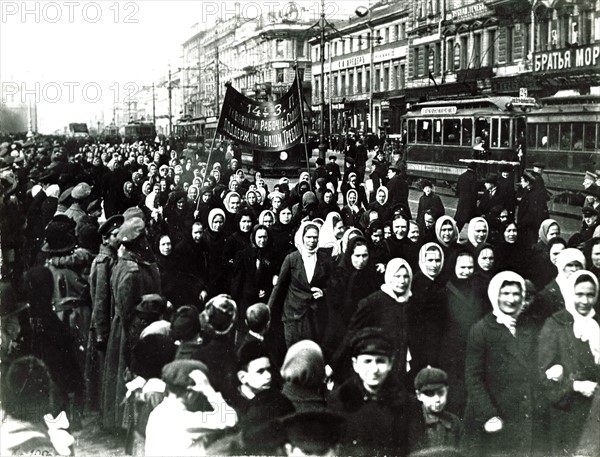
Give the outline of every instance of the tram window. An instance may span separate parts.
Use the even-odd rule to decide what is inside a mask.
[[[432,122],[429,120],[418,120],[417,125],[417,142],[422,143],[431,143],[432,139]]]
[[[510,147],[510,120],[508,119],[502,119],[501,121],[500,140],[500,146],[503,147]]]
[[[585,123],[584,126],[584,150],[595,150],[596,148],[595,142],[596,138],[596,125],[591,123]]]
[[[466,118],[462,120],[462,145],[468,145],[468,146],[472,145],[473,139],[472,137],[473,133],[473,123],[472,119],[468,118]]]
[[[433,140],[434,144],[441,144],[442,140],[442,121],[439,119],[435,119],[433,122]]]
[[[548,124],[548,149],[552,149],[555,150],[559,149],[559,128],[560,124]]]
[[[415,120],[409,120],[408,123],[408,143],[414,143],[415,141]]]
[[[491,146],[494,147],[498,147],[499,143],[499,131],[500,133],[499,126],[499,120],[498,118],[494,118],[492,119],[490,136],[491,140]]]
[[[537,147],[541,149],[547,149],[548,147],[548,124],[539,124],[538,126],[537,139]]]
[[[583,150],[583,123],[572,123],[572,150]]]
[[[452,119],[444,119],[443,124],[444,140],[444,144],[453,144],[457,145],[460,144],[460,131],[461,129],[460,120]]]
[[[537,139],[537,127],[539,127],[535,124],[529,124],[527,127],[527,134],[528,132],[527,141],[527,147],[532,149],[537,148],[538,144]]]
[[[560,150],[571,150],[571,142],[572,138],[571,125],[570,123],[564,123],[560,125]]]

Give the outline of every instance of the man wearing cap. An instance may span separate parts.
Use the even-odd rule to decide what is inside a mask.
[[[500,175],[498,179],[498,188],[505,197],[504,205],[510,214],[514,215],[517,201],[516,199],[516,195],[514,178],[511,176],[512,166],[508,164],[505,164],[500,167]]]
[[[192,456],[205,455],[205,450],[216,431],[235,426],[238,419],[235,410],[226,403],[221,394],[215,391],[208,379],[208,368],[201,362],[193,360],[177,360],[164,366],[162,370],[162,379],[166,385],[167,396],[149,415],[146,431],[145,456]]]
[[[72,189],[70,194],[73,201],[64,214],[74,220],[79,227],[82,220],[87,214],[83,208],[87,208],[87,201],[91,193],[91,188],[86,182],[81,182]]]
[[[377,327],[367,327],[357,332],[351,342],[353,375],[339,387],[333,391],[328,399],[328,406],[344,415],[347,421],[342,440],[344,455],[381,454],[402,455],[406,429],[403,412],[404,407],[401,389],[391,375],[394,355],[393,343],[383,330]]]
[[[579,232],[580,238],[580,242],[585,242],[592,238],[595,230],[599,224],[599,210],[590,206],[584,206],[582,209],[582,226]]]
[[[338,184],[341,179],[341,174],[339,166],[336,162],[336,155],[329,155],[329,161],[325,167],[328,177],[328,182],[332,183],[333,186],[336,192],[338,191]]]
[[[118,237],[118,231],[124,220],[123,215],[114,215],[107,220],[99,227],[98,232],[103,241],[98,254],[93,260],[88,281],[92,303],[92,311],[87,359],[86,360],[86,378],[89,382],[88,389],[91,408],[99,409],[100,405],[99,396],[104,362],[104,356],[109,336],[111,323],[114,312],[114,307],[111,300],[111,277],[112,271],[118,260],[117,252],[120,245]]]
[[[316,186],[316,183],[319,178],[323,178],[327,182],[329,178],[328,174],[324,166],[326,162],[320,157],[316,159],[316,167],[313,173],[311,182],[313,190]]]
[[[126,354],[132,349],[125,346],[126,336],[130,330],[133,320],[136,306],[144,294],[161,293],[159,271],[145,234],[145,223],[141,218],[133,217],[122,224],[118,231],[118,239],[124,247],[124,251],[111,273],[111,295],[114,306],[114,316],[112,320],[105,360],[102,399],[103,423],[106,428],[112,429],[121,426],[123,417],[123,409],[122,400],[126,390],[125,386]]]
[[[326,410],[319,410],[307,412],[299,412],[286,416],[281,420],[285,433],[285,442],[284,446],[285,454],[290,457],[295,456],[324,456],[331,457],[345,454],[342,450],[340,453],[340,445],[343,439],[344,417]],[[367,450],[366,455],[374,454],[371,450]]]
[[[410,452],[439,447],[445,447],[458,450],[463,432],[462,422],[457,416],[445,410],[448,393],[448,377],[445,371],[429,366],[419,371],[414,380],[417,402],[412,402],[408,424],[408,446]]]
[[[504,189],[499,187],[498,184],[499,179],[497,173],[488,173],[485,178],[485,191],[480,200],[479,205],[479,213],[485,217],[489,217],[492,208],[497,207],[504,209],[508,209],[507,206],[510,206]]]
[[[387,173],[388,182],[387,182],[386,186],[388,190],[388,204],[392,207],[399,203],[405,209],[408,219],[412,218],[408,202],[409,192],[409,186],[407,181],[405,175],[401,173],[397,165],[393,165],[388,168]]]

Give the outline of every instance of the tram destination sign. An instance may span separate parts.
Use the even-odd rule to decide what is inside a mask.
[[[445,107],[425,107],[421,109],[421,114],[424,115],[451,115],[456,114],[457,110],[457,107],[453,106],[449,106]]]
[[[551,51],[534,53],[533,71],[537,73],[582,69],[591,69],[596,70],[600,69],[600,44],[589,45]]]

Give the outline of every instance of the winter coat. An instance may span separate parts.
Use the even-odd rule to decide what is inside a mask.
[[[105,360],[102,399],[103,422],[105,427],[110,428],[121,427],[123,418],[123,407],[122,403],[126,390],[125,384],[126,354],[130,352],[135,342],[128,341],[128,336],[135,313],[136,306],[144,294],[161,293],[160,284],[160,274],[156,263],[143,259],[137,254],[127,249],[114,267],[111,277],[111,293],[115,312],[112,322]]]
[[[441,216],[445,215],[445,209],[442,201],[440,197],[434,193],[432,193],[429,195],[422,194],[419,199],[418,205],[417,218],[417,223],[421,223],[424,217],[425,211],[431,210],[432,214],[436,220]]]
[[[576,338],[573,331],[573,318],[567,310],[561,310],[551,316],[546,322],[539,337],[539,354],[538,358],[539,374],[543,387],[544,394],[550,405],[548,409],[550,417],[550,435],[553,446],[553,455],[558,455],[564,452],[575,453],[583,427],[589,415],[593,397],[588,398],[573,390],[573,381],[587,381],[600,382],[600,365],[596,365],[588,343]],[[563,377],[558,381],[553,381],[548,379],[544,372],[555,365],[563,366]]]
[[[524,193],[518,207],[518,214],[517,225],[519,232],[519,236],[526,247],[533,245],[536,241],[538,237],[538,231],[541,223],[549,217],[547,205],[547,195],[544,189],[540,187],[534,187]]]
[[[477,215],[477,196],[478,186],[477,177],[474,171],[467,169],[464,173],[460,175],[457,182],[456,195],[458,199],[456,212],[454,218],[459,226],[463,226],[467,222]]]

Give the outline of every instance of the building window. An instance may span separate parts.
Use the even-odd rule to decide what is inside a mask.
[[[340,95],[343,96],[347,95],[346,94],[346,76],[347,75],[343,74],[341,76],[341,91]]]
[[[397,24],[395,25],[394,26],[394,40],[396,40],[396,41],[400,39],[399,32],[399,25]]]
[[[413,62],[414,76],[415,78],[419,76],[420,76],[419,66],[420,54],[420,49],[419,47],[415,47],[414,49],[413,47]]]
[[[366,75],[366,91],[369,92],[371,91],[371,78],[370,71],[368,68],[365,73]]]
[[[284,41],[280,39],[276,39],[275,41],[276,45],[276,56],[277,58],[281,58],[284,57]]]
[[[387,91],[389,87],[389,75],[390,71],[389,67],[385,67],[384,69],[383,76],[383,91]]]
[[[303,40],[299,38],[297,39],[296,40],[296,55],[299,57],[304,57],[305,55],[305,44]]]
[[[359,35],[358,38],[358,50],[362,49],[362,39],[363,39],[362,35]]]
[[[390,41],[390,31],[389,27],[386,27],[384,31],[384,37],[385,43],[389,43]]]
[[[454,41],[453,39],[449,39],[446,43],[446,60],[447,58],[446,67],[448,72],[452,72],[455,70],[454,66]]]
[[[468,68],[468,37],[463,35],[460,39],[460,44],[461,42],[460,49],[461,53],[460,54],[460,68],[464,70]]]
[[[496,47],[496,30],[489,30],[488,35],[489,39],[488,48],[486,51],[488,55],[487,62],[488,62],[488,66],[494,66],[496,53],[495,51]]]
[[[282,68],[277,68],[276,71],[276,82],[279,83],[283,83],[284,81],[284,69]]]
[[[506,30],[506,62],[510,64],[513,60],[513,52],[514,28],[512,27],[507,27]]]
[[[352,71],[350,71],[348,77],[349,81],[348,82],[348,94],[351,95],[354,93],[354,72]]]
[[[362,73],[363,72],[359,71],[357,73],[357,92],[360,93],[364,92],[362,77]]]
[[[336,75],[334,75],[333,80],[333,96],[337,96],[338,94],[338,76]]]
[[[319,87],[320,82],[320,78],[319,77],[315,77],[314,86],[315,90],[315,94],[320,94]]]
[[[391,89],[398,89],[400,88],[399,83],[399,79],[398,81],[399,75],[399,67],[396,63],[393,68],[393,78],[391,84]]]
[[[349,37],[349,52],[352,53],[353,51],[353,46],[354,42],[353,37]]]
[[[400,89],[404,89],[405,85],[405,66],[403,63],[400,67],[399,86]]]
[[[406,23],[404,22],[400,24],[400,39],[403,40],[406,38]]]
[[[434,69],[434,73],[437,75],[441,74],[441,63],[442,51],[441,42],[435,43]]]
[[[380,68],[377,68],[375,71],[374,91],[377,92],[379,92],[381,87],[380,84],[381,72]]]
[[[474,68],[480,68],[481,66],[481,35],[482,34],[478,33],[473,35],[473,56],[472,60],[473,62]]]

